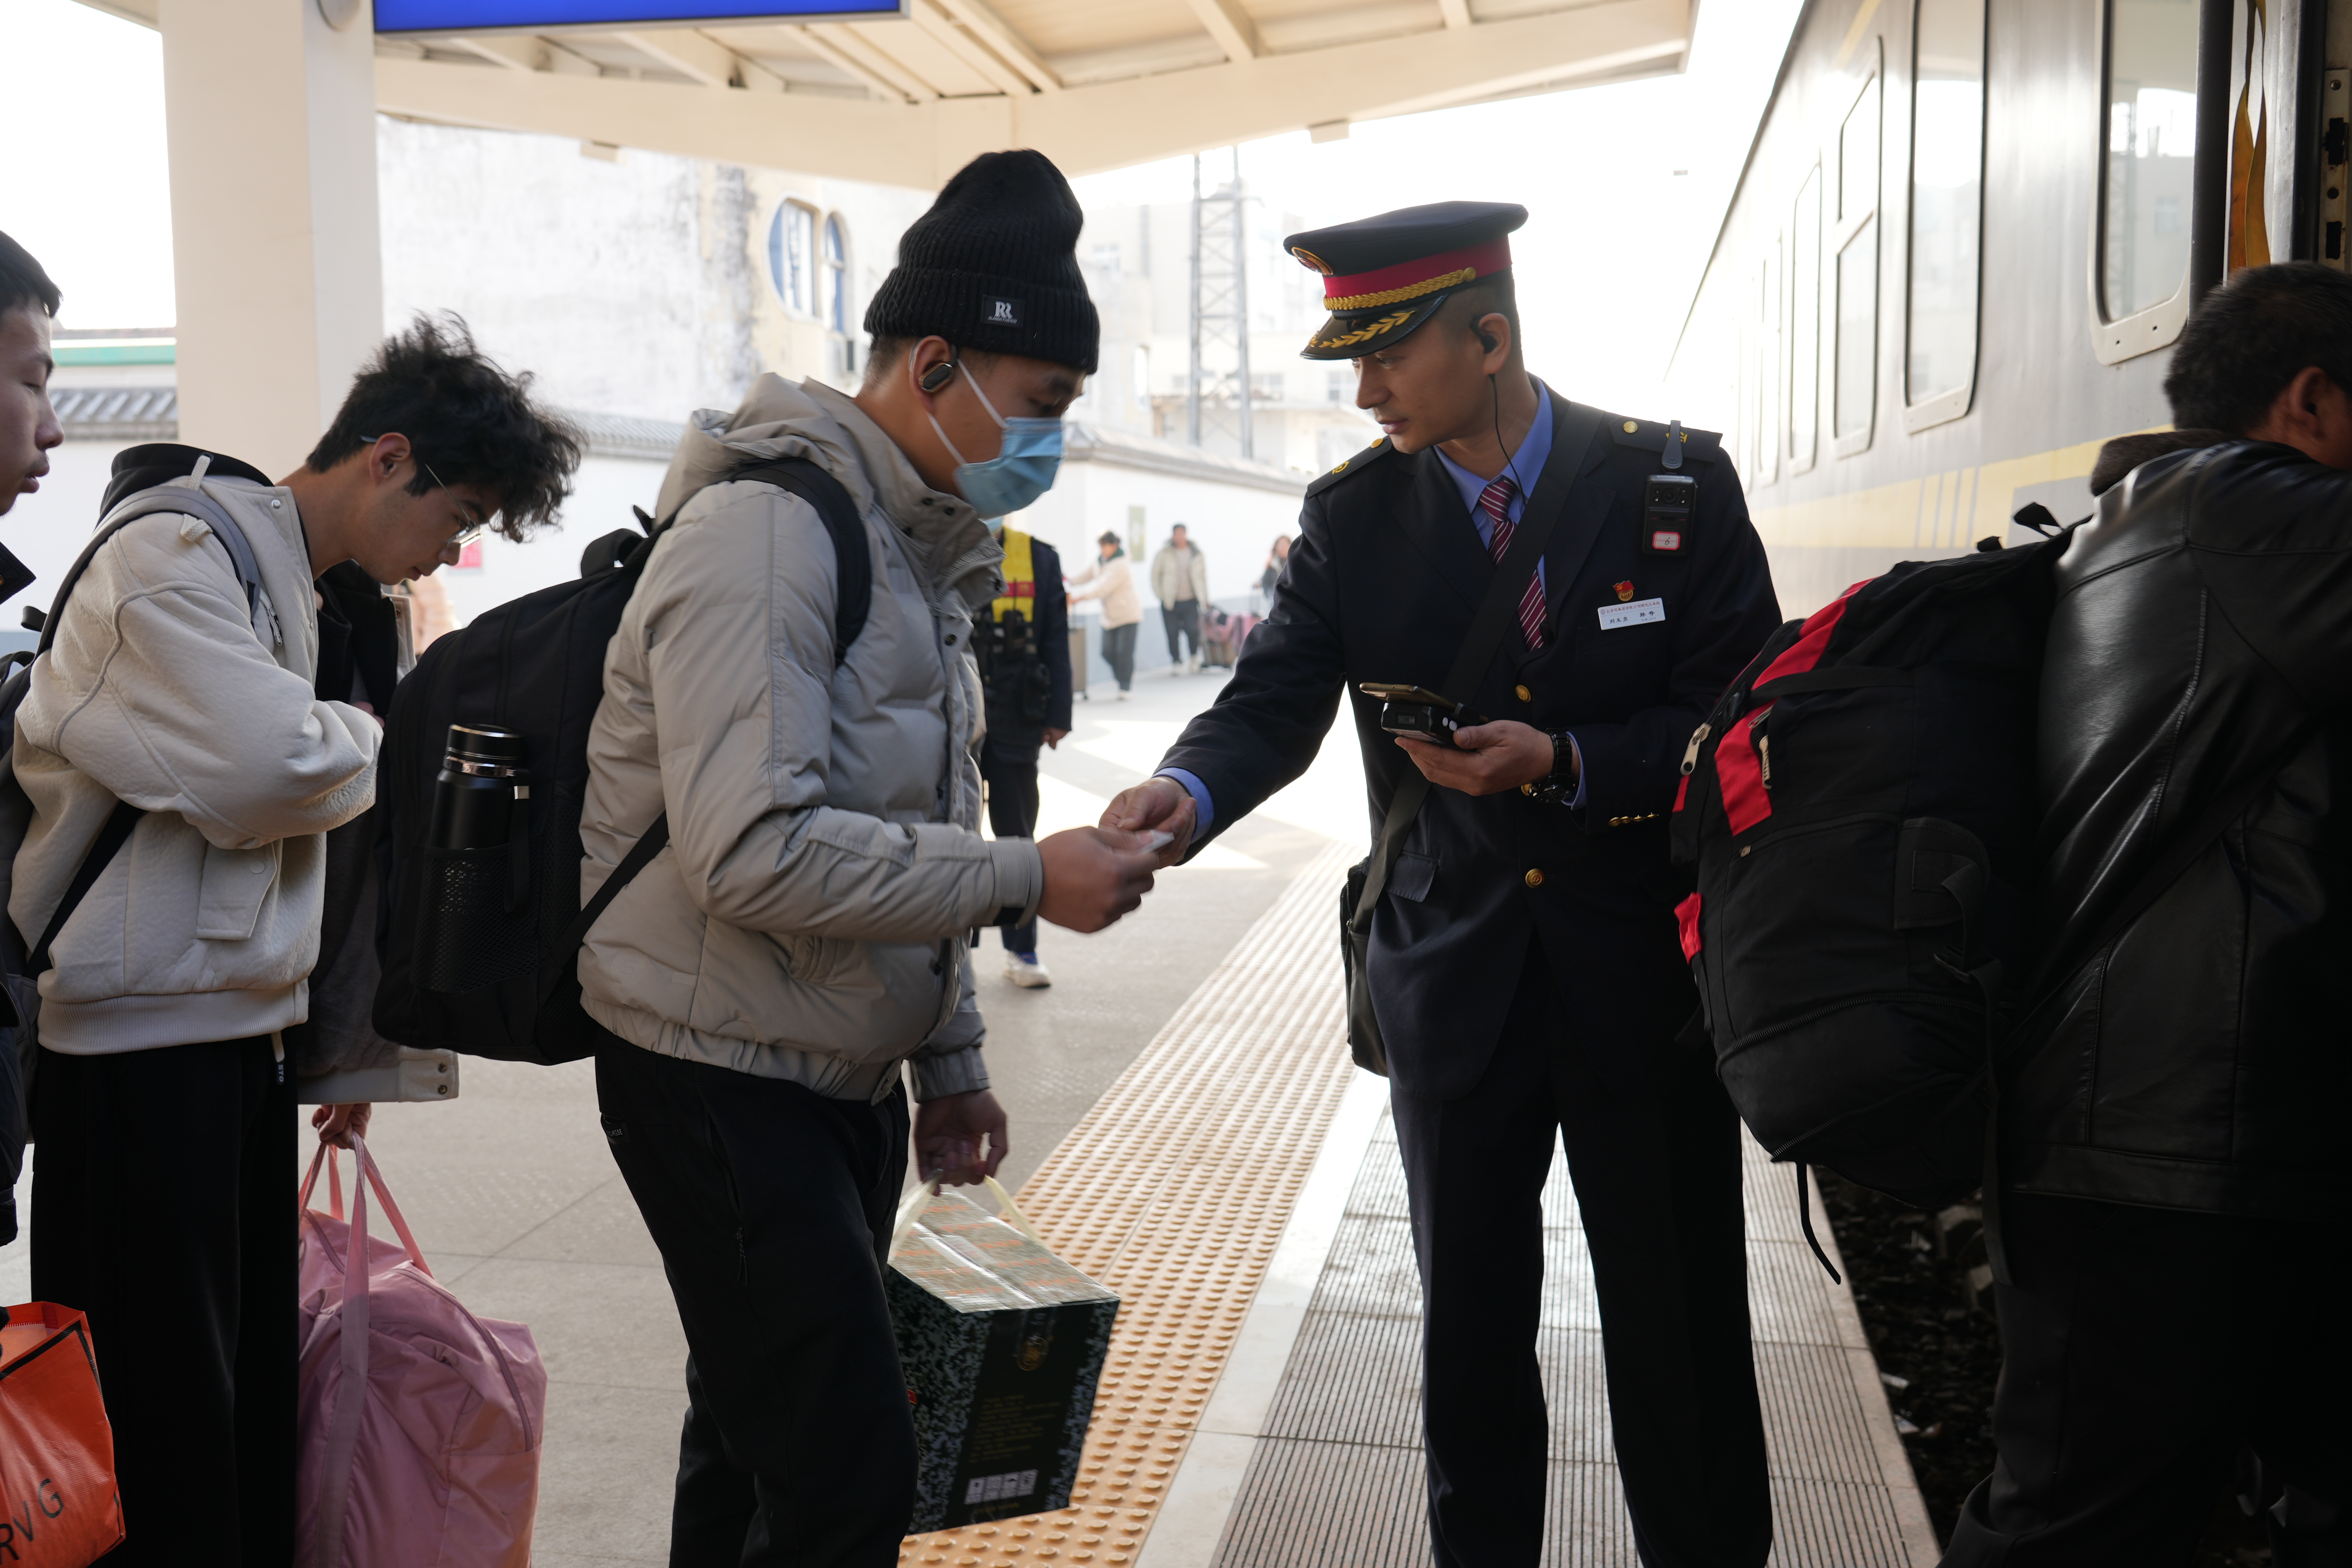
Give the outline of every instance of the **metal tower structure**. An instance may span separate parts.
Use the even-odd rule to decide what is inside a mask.
[[[1232,149],[1232,179],[1213,192],[1204,192],[1202,155],[1194,154],[1191,269],[1190,353],[1187,405],[1188,440],[1197,447],[1212,437],[1233,440],[1241,457],[1254,458],[1250,388],[1247,280],[1246,202],[1235,148]]]

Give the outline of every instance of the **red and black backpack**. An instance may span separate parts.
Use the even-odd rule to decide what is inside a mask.
[[[1672,823],[1675,861],[1697,867],[1697,888],[1678,912],[1721,1079],[1748,1126],[1776,1161],[1811,1163],[1922,1206],[1955,1202],[1983,1180],[1997,1081],[1990,1070],[2028,970],[2027,894],[2033,881],[2035,705],[2061,539],[1896,567],[1779,631],[1723,696],[1692,740]]]

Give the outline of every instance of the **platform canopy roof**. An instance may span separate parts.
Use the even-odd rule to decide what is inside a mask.
[[[1034,146],[1072,174],[1094,172],[1304,128],[1336,136],[1350,121],[1679,69],[1687,52],[1697,0],[899,0],[899,14],[869,20],[792,20],[378,35],[377,108],[424,121],[521,131],[838,177],[932,188],[981,150]],[[152,26],[159,0],[85,0]]]

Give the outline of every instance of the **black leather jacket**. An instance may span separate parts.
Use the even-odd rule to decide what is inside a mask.
[[[2147,461],[2109,491],[2063,556],[2044,671],[2039,735],[2045,951],[2071,954],[2096,936],[2144,874],[2192,824],[2267,776],[2250,805],[2119,937],[2085,960],[2021,1034],[2005,1088],[2003,1176],[2011,1188],[2185,1210],[2273,1215],[2335,1204],[2352,1167],[2341,1122],[2352,1098],[2352,1034],[2344,1003],[2352,944],[2352,819],[2336,807],[2336,779],[2352,762],[2352,474],[2326,468],[2281,445],[2233,440]]]

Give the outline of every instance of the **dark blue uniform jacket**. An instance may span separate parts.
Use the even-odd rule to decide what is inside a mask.
[[[1571,487],[1547,546],[1548,637],[1533,653],[1516,626],[1475,689],[1448,693],[1486,716],[1576,733],[1589,782],[1586,805],[1575,812],[1512,793],[1475,798],[1442,787],[1429,793],[1374,921],[1366,971],[1396,1083],[1407,1091],[1451,1099],[1477,1084],[1507,1012],[1533,935],[1540,933],[1566,1015],[1562,1024],[1608,1061],[1670,1044],[1696,1005],[1671,912],[1690,881],[1669,864],[1666,828],[1686,743],[1706,710],[1781,621],[1761,543],[1749,522],[1738,479],[1712,434],[1688,431],[1682,471],[1698,479],[1696,510],[1678,555],[1643,552],[1643,487],[1660,466],[1667,426],[1627,421],[1553,395],[1555,445],[1526,511],[1533,517],[1561,487]],[[1307,768],[1346,694],[1365,763],[1372,836],[1412,763],[1378,723],[1380,704],[1354,689],[1362,681],[1443,686],[1495,566],[1435,453],[1401,454],[1382,442],[1311,485],[1273,615],[1253,635],[1219,700],[1190,724],[1162,765],[1188,770],[1207,784],[1215,814],[1204,844]],[[1603,630],[1600,608],[1661,597],[1664,620]]]

